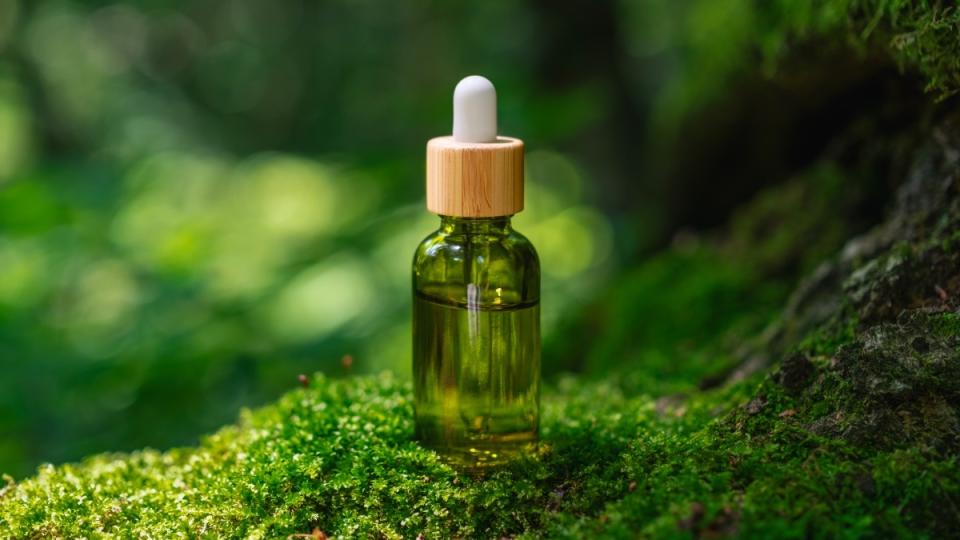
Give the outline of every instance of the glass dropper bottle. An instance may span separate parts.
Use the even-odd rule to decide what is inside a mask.
[[[440,227],[418,246],[413,260],[413,360],[416,436],[422,444],[437,451],[445,460],[464,469],[480,469],[497,465],[536,448],[539,428],[540,360],[540,269],[538,257],[531,243],[511,227],[511,217],[523,209],[523,141],[497,134],[496,93],[490,81],[477,75],[463,79],[454,90],[454,135],[430,139],[427,148],[427,208],[440,216]]]

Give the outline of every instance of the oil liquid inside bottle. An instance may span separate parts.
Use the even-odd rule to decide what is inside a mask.
[[[484,306],[448,303],[417,291],[414,298],[414,364],[417,438],[449,461],[466,468],[481,468],[500,464],[532,449],[538,439],[540,372],[539,303]]]

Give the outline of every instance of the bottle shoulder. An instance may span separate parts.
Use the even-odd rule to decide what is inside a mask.
[[[539,256],[531,241],[519,232],[512,230],[505,234],[499,235],[487,235],[447,234],[442,230],[438,230],[431,233],[422,240],[414,252],[414,265],[421,264],[428,264],[436,260],[455,260],[462,259],[469,250],[485,256],[487,261],[491,262],[496,259],[509,259],[516,263],[527,265],[539,266]]]
[[[512,229],[507,239],[514,250],[524,255],[533,263],[539,267],[540,261],[539,256],[532,242],[524,235]]]
[[[522,234],[511,229],[498,234],[452,234],[441,229],[430,234],[418,245],[413,258],[413,286],[417,293],[456,303],[476,300],[493,304],[524,304],[539,301],[540,283],[540,262],[536,251],[531,242]]]

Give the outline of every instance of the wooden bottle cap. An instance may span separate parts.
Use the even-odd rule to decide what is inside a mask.
[[[522,211],[524,202],[523,178],[524,172],[524,144],[520,139],[498,136],[493,143],[456,142],[452,136],[432,138],[427,145],[426,178],[427,206],[430,211],[439,215],[459,217],[494,217],[512,215]]]

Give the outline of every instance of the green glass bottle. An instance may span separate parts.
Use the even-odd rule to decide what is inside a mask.
[[[536,251],[527,239],[511,227],[511,216],[523,208],[523,142],[495,134],[495,93],[491,108],[489,102],[494,87],[485,79],[470,76],[458,85],[454,101],[454,136],[432,139],[428,145],[427,188],[428,209],[442,216],[440,228],[425,239],[416,250],[413,263],[413,367],[417,439],[453,464],[468,469],[495,466],[536,448],[539,426],[540,361],[540,267]],[[488,126],[477,126],[493,110],[493,134]],[[465,128],[461,118],[470,117]]]

